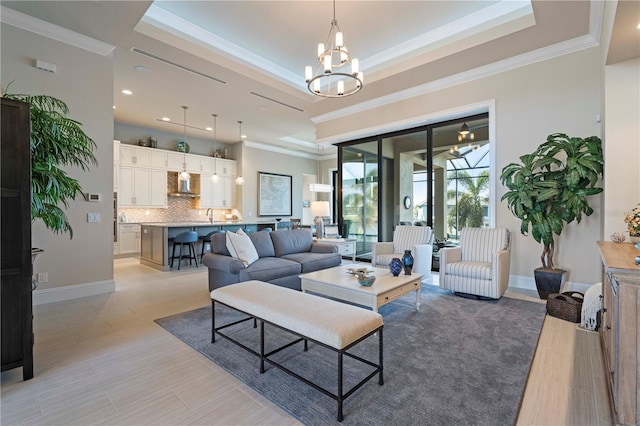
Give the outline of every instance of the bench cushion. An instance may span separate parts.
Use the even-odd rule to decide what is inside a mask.
[[[364,336],[374,331],[383,325],[382,316],[377,313],[369,310],[313,295],[254,280],[225,286],[211,291],[211,298],[236,309],[337,349],[342,349]]]

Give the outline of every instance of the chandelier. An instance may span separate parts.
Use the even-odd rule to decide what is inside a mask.
[[[351,95],[359,91],[363,85],[363,73],[359,71],[359,62],[357,58],[352,59],[345,43],[344,38],[335,16],[335,0],[333,0],[333,18],[326,42],[318,44],[317,53],[319,63],[314,76],[312,65],[305,66],[305,78],[308,89],[314,95],[330,98],[337,98]]]
[[[465,141],[474,140],[475,136],[473,132],[471,132],[465,122],[462,126],[458,134],[458,141],[461,142]]]

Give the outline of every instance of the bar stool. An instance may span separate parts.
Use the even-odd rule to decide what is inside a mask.
[[[205,252],[205,248],[206,244],[209,244],[209,251],[211,251],[211,241],[212,235],[219,232],[217,231],[212,231],[205,235],[206,236],[201,237],[202,242],[201,255],[201,262]]]
[[[181,263],[183,254],[183,245],[186,244],[189,250],[189,256],[188,258],[191,266],[192,259],[195,260],[196,267],[198,266],[198,262],[196,254],[195,244],[198,240],[197,232],[193,231],[183,232],[179,234],[174,238],[173,243],[173,248],[170,265],[171,269],[173,267],[174,259],[179,258],[178,266],[178,270],[180,270]],[[177,257],[175,252],[178,245],[180,246],[179,253]]]

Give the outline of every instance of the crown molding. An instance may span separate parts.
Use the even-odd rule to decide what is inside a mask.
[[[290,148],[281,147],[260,142],[248,141],[243,141],[243,146],[249,148],[258,149],[270,152],[275,152],[285,154],[290,156],[301,157],[301,158],[317,160],[317,155],[311,153],[293,150]]]
[[[188,38],[192,42],[204,47],[211,51],[217,51],[234,60],[238,60],[257,71],[266,72],[278,80],[292,87],[306,92],[306,84],[301,83],[302,79],[300,75],[294,73],[250,51],[169,12],[152,4],[140,21],[145,24],[182,38]],[[140,33],[148,35],[144,27],[139,25],[135,28]]]
[[[433,81],[384,96],[310,118],[315,125],[347,116],[430,93],[490,76],[546,60],[598,46],[598,42],[589,34],[541,48],[519,55]]]
[[[6,7],[0,6],[0,22],[43,36],[102,56],[108,55],[114,50],[115,46],[67,29],[58,26],[41,20]]]
[[[386,62],[394,61],[412,54],[416,51],[429,46],[439,46],[443,43],[450,44],[447,40],[457,40],[464,37],[471,37],[486,30],[486,25],[491,24],[494,28],[530,15],[534,21],[533,8],[530,0],[502,0],[497,3],[465,16],[435,29],[419,35],[398,45],[367,58],[362,58],[360,63],[364,71],[378,68]]]
[[[495,114],[495,99],[487,100],[426,114],[410,117],[392,122],[387,122],[366,128],[363,128],[338,135],[334,135],[326,138],[318,139],[317,142],[323,145],[331,145],[347,141],[406,129],[434,123],[444,121],[456,119],[471,115],[489,112],[490,117]]]

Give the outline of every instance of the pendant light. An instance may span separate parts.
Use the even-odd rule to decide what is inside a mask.
[[[185,144],[185,148],[183,151],[183,170],[179,175],[179,179],[183,181],[187,181],[190,180],[190,175],[187,171],[186,162],[186,145],[187,147],[186,138],[186,118],[188,106],[182,106],[182,107],[184,111],[183,130],[183,139]]]
[[[318,182],[316,183],[309,184],[309,191],[313,192],[328,193],[332,192],[333,188],[332,185],[324,184]],[[318,145],[318,151],[319,149],[317,164],[317,181],[321,180],[320,179],[320,159],[322,155],[321,150],[323,145]]]
[[[214,141],[214,150],[217,151],[217,146],[218,148],[217,141],[217,114],[212,114],[214,121],[213,131]],[[217,184],[220,180],[219,176],[217,174],[217,160],[214,159],[214,173],[212,177],[212,181]]]
[[[244,184],[244,180],[242,176],[240,175],[236,178],[235,183],[240,186]],[[238,121],[239,127],[239,141],[242,142],[242,121]]]

